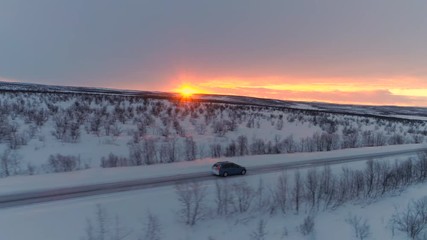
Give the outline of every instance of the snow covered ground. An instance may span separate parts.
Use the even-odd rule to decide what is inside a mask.
[[[176,99],[153,99],[135,96],[100,94],[31,93],[19,92],[0,92],[0,154],[4,167],[0,168],[0,177],[8,177],[18,175],[42,174],[51,172],[70,171],[85,168],[114,167],[118,165],[107,161],[112,155],[123,160],[120,166],[148,165],[215,157],[302,152],[317,152],[371,146],[380,146],[419,143],[425,142],[427,134],[426,122],[406,119],[369,116],[340,113],[319,112],[308,107],[303,103],[298,103],[302,109],[297,109],[217,102],[180,101]],[[65,170],[53,167],[50,160],[59,156],[73,158],[79,161],[74,168]]]
[[[401,192],[394,191],[367,201],[348,200],[336,209],[318,210],[315,215],[314,232],[304,237],[297,228],[310,212],[306,206],[297,214],[289,209],[285,215],[278,210],[259,209],[254,202],[249,211],[224,216],[216,213],[216,182],[226,187],[245,183],[254,190],[262,180],[267,195],[271,197],[282,173],[251,174],[257,166],[319,158],[321,159],[425,147],[427,128],[424,109],[360,108],[353,106],[328,106],[317,103],[296,103],[293,109],[286,107],[291,104],[283,102],[284,108],[271,107],[272,100],[252,99],[253,105],[238,104],[250,99],[238,97],[231,99],[219,97],[217,102],[177,101],[177,99],[144,97],[130,93],[123,94],[110,90],[90,91],[85,94],[78,93],[82,89],[74,89],[72,94],[65,94],[55,87],[46,93],[41,86],[32,86],[38,89],[35,93],[15,91],[0,93],[0,195],[25,192],[175,175],[179,174],[209,172],[212,163],[222,160],[231,160],[249,168],[249,174],[244,177],[234,177],[202,182],[206,188],[205,217],[192,227],[185,224],[179,214],[181,206],[174,186],[161,187],[16,207],[0,209],[0,240],[90,239],[85,232],[88,227],[99,228],[95,212],[100,209],[111,237],[116,233],[125,234],[126,238],[106,238],[103,240],[128,240],[145,239],[147,216],[154,216],[158,221],[162,239],[192,240],[207,239],[249,239],[262,219],[265,224],[266,239],[356,239],[350,225],[344,221],[350,215],[359,215],[368,221],[372,235],[367,239],[407,239],[405,234],[397,232],[393,235],[388,223],[395,206],[404,207],[410,201],[424,196],[427,188],[421,184],[412,185]],[[77,158],[80,165],[67,170],[55,169],[50,160],[58,155]],[[342,169],[363,170],[367,164],[362,161],[331,166],[332,173],[344,175]],[[101,165],[111,154],[124,160],[118,169],[114,164]],[[390,168],[397,165],[413,155],[390,157]],[[288,170],[287,175],[291,184],[295,170]],[[310,169],[302,169],[300,175],[308,176]],[[372,116],[380,112],[388,112],[387,116]],[[331,111],[317,112],[318,109]]]
[[[280,213],[271,214],[254,210],[243,214],[235,214],[228,216],[216,216],[212,209],[214,205],[215,180],[204,183],[207,188],[207,205],[210,210],[205,218],[192,227],[185,225],[179,216],[180,204],[177,199],[175,188],[171,186],[74,199],[0,210],[0,221],[1,239],[25,240],[29,239],[40,240],[59,239],[64,240],[86,239],[87,218],[96,224],[95,213],[97,203],[106,211],[108,221],[113,226],[117,215],[120,220],[120,230],[130,234],[126,239],[137,239],[144,236],[144,228],[148,212],[157,217],[160,224],[161,239],[191,240],[206,239],[248,239],[256,229],[261,219],[265,221],[266,239],[308,239],[331,240],[356,239],[350,225],[344,221],[350,214],[361,216],[368,221],[372,234],[368,239],[393,239],[400,240],[407,239],[405,235],[398,232],[393,236],[388,222],[396,207],[403,207],[410,201],[426,195],[427,186],[420,184],[411,186],[399,194],[392,194],[369,203],[363,202],[349,202],[334,210],[318,211],[314,219],[315,223],[314,232],[308,236],[303,236],[297,229],[309,212],[305,209],[298,214],[290,212],[284,215]],[[20,182],[30,188],[38,186],[43,182],[51,187],[61,182],[72,184],[82,184],[88,181],[116,180],[142,176],[158,176],[170,173],[173,168],[175,172],[189,172],[204,169],[217,159],[207,159],[196,161],[136,168],[97,169],[70,173],[65,175],[59,174],[10,178],[4,179],[0,188],[4,193],[10,186],[9,191]],[[250,156],[246,158],[232,158],[237,162],[250,166],[263,163],[311,158],[313,154],[299,154]],[[255,188],[261,179],[266,186],[274,186],[282,173],[270,173],[266,174],[242,177],[233,177],[217,180],[227,185],[244,181]],[[369,152],[384,151],[380,148],[365,148],[323,153],[324,157],[351,154],[358,151]],[[352,163],[334,165],[331,170],[337,174],[345,167],[358,170],[367,164],[363,161]],[[394,146],[386,150],[394,150],[398,148],[416,148],[420,145]],[[389,157],[390,161],[407,159],[412,156]],[[287,174],[292,175],[293,171],[289,170]],[[21,185],[21,191],[27,189]],[[109,231],[114,232],[114,226]]]

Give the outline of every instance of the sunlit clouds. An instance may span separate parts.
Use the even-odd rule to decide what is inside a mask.
[[[243,95],[266,98],[271,98],[284,100],[328,102],[335,103],[377,105],[427,106],[427,83],[419,79],[409,77],[397,79],[383,79],[379,78],[371,79],[365,79],[331,78],[326,79],[286,77],[270,77],[246,78],[230,77],[206,79],[192,75],[187,75],[187,85],[181,85],[179,92],[187,91],[193,93],[229,94],[232,95]]]

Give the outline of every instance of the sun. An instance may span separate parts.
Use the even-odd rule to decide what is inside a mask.
[[[197,90],[189,86],[183,86],[179,88],[178,91],[184,98],[190,98],[190,97],[198,92]]]

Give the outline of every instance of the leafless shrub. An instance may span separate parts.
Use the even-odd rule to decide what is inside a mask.
[[[292,193],[293,204],[295,205],[295,209],[296,213],[299,213],[300,205],[303,200],[304,190],[304,185],[302,181],[300,172],[297,170],[294,175],[294,182],[293,186]]]
[[[314,220],[314,216],[310,215],[309,215],[304,219],[303,223],[299,226],[298,227],[299,232],[303,234],[305,236],[313,232],[314,230],[315,223]]]
[[[108,227],[110,219],[109,219],[107,211],[104,207],[97,203],[96,207],[94,220],[87,218],[86,233],[86,240],[107,240],[107,239],[109,232],[109,227]]]
[[[427,197],[414,201],[410,202],[404,210],[400,211],[396,209],[390,220],[391,226],[392,226],[392,230],[396,229],[407,234],[410,239],[417,239],[421,232],[423,232],[427,225]]]
[[[269,196],[265,186],[262,179],[260,177],[257,188],[255,192],[255,200],[254,198],[255,204],[255,209],[260,212],[263,213],[270,207],[270,196]]]
[[[319,185],[317,172],[315,168],[314,168],[312,169],[311,169],[307,172],[305,184],[306,193],[312,208],[314,208],[316,204],[316,193],[317,195]]]
[[[27,163],[27,168],[26,173],[29,175],[35,175],[36,173],[37,167],[34,165],[30,163]]]
[[[143,155],[143,148],[142,144],[138,143],[133,143],[129,145],[129,160],[132,166],[138,166],[142,165],[144,160]]]
[[[251,144],[250,145],[250,153],[253,155],[265,154],[265,143],[263,139],[261,139],[255,138]]]
[[[222,156],[222,148],[220,144],[212,144],[210,145],[210,149],[211,157],[214,158],[218,158]]]
[[[68,127],[67,125],[68,121],[68,119],[65,115],[65,113],[64,113],[54,116],[54,130],[52,133],[52,135],[56,137],[59,140],[63,140],[61,139],[65,138]]]
[[[83,169],[82,168],[81,163],[80,156],[78,156],[55,154],[57,155],[50,155],[46,168],[47,168],[48,172],[69,172],[79,170]]]
[[[232,129],[231,122],[227,120],[218,120],[213,122],[212,127],[213,133],[214,133],[219,137],[223,137],[226,133]]]
[[[15,150],[21,147],[22,146],[27,145],[27,144],[31,137],[29,131],[27,130],[28,131],[18,132],[11,132],[10,136],[9,137],[9,149]]]
[[[20,174],[21,170],[21,165],[19,156],[17,155],[15,151],[12,151],[8,149],[3,152],[3,153],[0,158],[0,176],[2,177],[6,177]]]
[[[71,142],[75,143],[79,141],[80,137],[80,124],[76,122],[71,122],[69,127],[69,131],[67,141],[68,139],[70,143]]]
[[[253,240],[263,240],[267,239],[266,237],[268,233],[267,231],[266,233],[266,221],[265,221],[262,219],[258,222],[256,230],[253,231],[250,235],[250,239]]]
[[[86,218],[86,225],[85,230],[86,236],[81,239],[86,240],[123,240],[128,239],[132,231],[122,224],[120,219],[116,214],[114,220],[111,219],[105,207],[97,203],[93,218]]]
[[[205,124],[201,123],[197,123],[195,127],[196,131],[199,135],[205,135],[207,131],[207,128]]]
[[[144,139],[143,144],[143,160],[146,165],[148,165],[155,164],[157,161],[157,156],[156,139],[148,138],[149,139]]]
[[[111,153],[107,156],[109,157],[102,157],[101,160],[101,167],[103,168],[107,168],[120,167],[129,166],[129,162],[127,158],[123,157],[120,157],[112,153]]]
[[[123,131],[119,124],[116,122],[113,124],[112,125],[110,130],[114,137],[119,137],[122,133]]]
[[[196,143],[192,137],[186,137],[184,143],[184,145],[185,157],[187,161],[191,161],[196,159],[197,148],[197,144]]]
[[[129,229],[124,225],[123,225],[118,215],[116,215],[114,219],[114,221],[113,226],[109,226],[111,227],[109,228],[113,230],[109,239],[114,240],[123,240],[128,239],[128,238],[132,232],[133,231]]]
[[[218,181],[218,179],[215,183],[216,195],[216,200],[215,198],[217,213],[219,215],[227,215],[231,213],[232,209],[232,207],[234,204],[233,194],[231,194],[230,189],[225,183],[224,185],[224,181]]]
[[[418,154],[418,159],[414,165],[415,173],[417,179],[415,179],[419,182],[425,181],[427,178],[427,151],[425,151]]]
[[[320,179],[320,185],[318,189],[317,199],[318,205],[319,208],[321,201],[323,201],[324,207],[325,209],[331,206],[336,196],[337,181],[335,176],[332,173],[330,166],[325,166],[323,171],[321,172]]]
[[[161,226],[158,217],[152,214],[153,213],[148,213],[146,220],[144,224],[143,231],[143,237],[139,238],[139,240],[160,240],[161,238]]]
[[[178,201],[179,201],[182,207],[180,211],[180,215],[186,224],[192,226],[196,224],[200,220],[204,217],[205,209],[204,202],[206,195],[206,188],[199,182],[193,182],[189,183],[185,183],[176,185],[175,188],[178,197]]]
[[[160,145],[159,154],[160,162],[164,163],[168,163],[175,162],[178,160],[178,150],[177,139],[175,138],[166,138],[164,142]]]
[[[241,135],[237,138],[236,143],[237,147],[236,152],[237,150],[236,154],[239,156],[243,156],[248,154],[249,153],[248,146],[248,140],[246,136],[242,135]]]
[[[279,207],[283,214],[285,214],[287,210],[288,191],[288,184],[287,175],[284,173],[278,177],[278,180],[273,194],[274,200],[278,207]]]
[[[367,222],[367,219],[364,219],[363,221],[362,217],[350,214],[345,220],[345,222],[349,224],[352,227],[356,237],[357,238],[361,240],[367,239],[371,234],[370,227]]]
[[[248,185],[246,181],[240,181],[240,182],[233,184],[232,187],[233,192],[235,201],[234,200],[235,208],[236,210],[241,213],[248,211],[251,205],[252,201],[254,197],[254,192],[252,188]]]

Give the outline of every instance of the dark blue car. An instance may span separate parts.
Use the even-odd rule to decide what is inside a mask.
[[[245,175],[246,173],[246,168],[234,163],[226,161],[222,162],[219,162],[215,163],[212,167],[212,172],[214,175],[226,177],[230,175]]]

